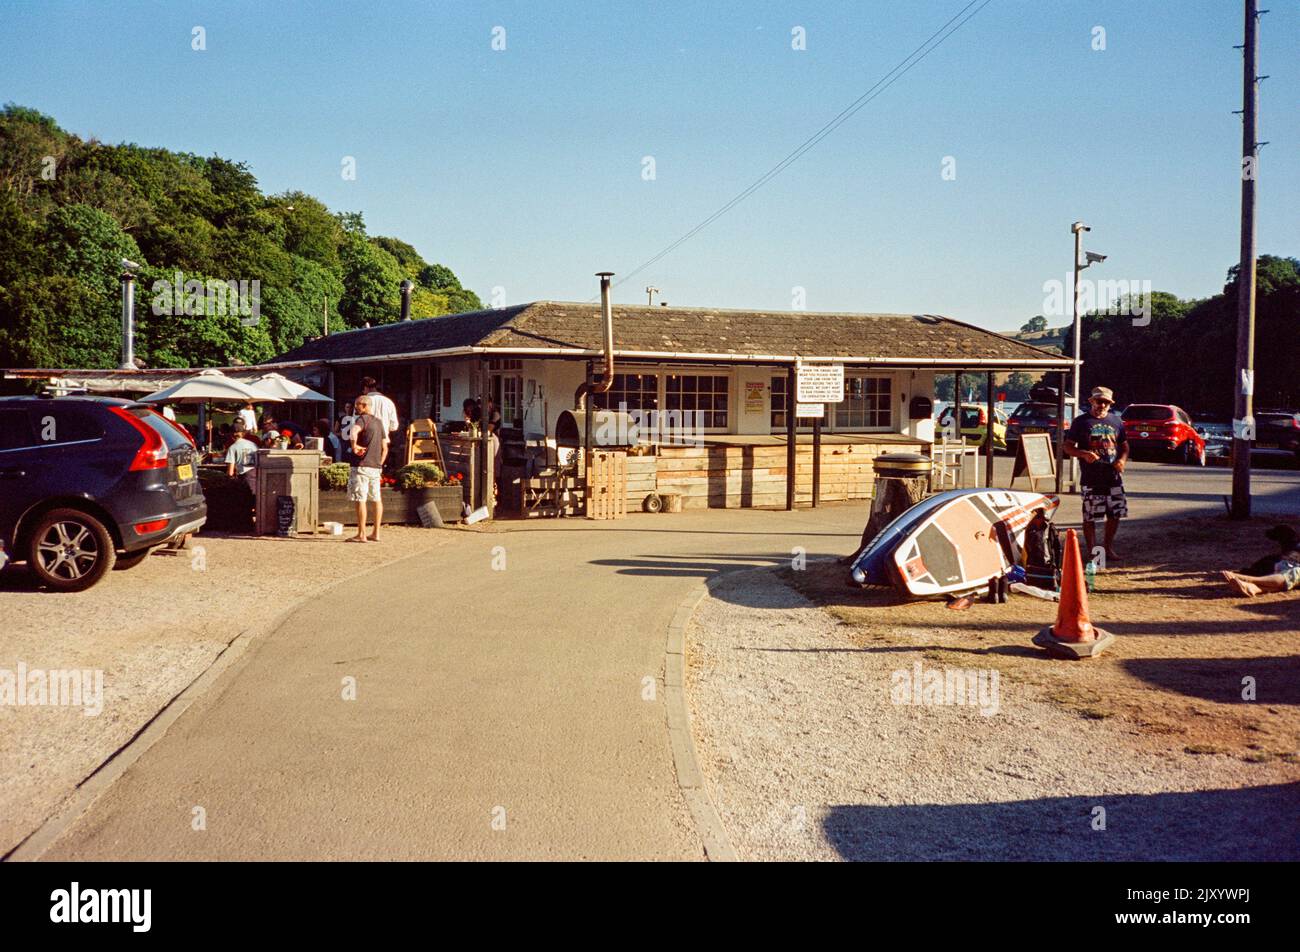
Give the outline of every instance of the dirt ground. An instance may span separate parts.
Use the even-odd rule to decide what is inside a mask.
[[[1300,738],[1300,592],[1246,599],[1230,594],[1217,570],[1243,568],[1274,546],[1262,536],[1276,518],[1236,522],[1219,518],[1165,519],[1126,527],[1118,542],[1126,561],[1099,574],[1089,601],[1092,622],[1118,636],[1113,646],[1099,658],[1073,662],[1050,660],[1029,641],[1034,633],[1055,618],[1056,605],[1014,593],[1008,605],[977,603],[965,611],[952,611],[942,602],[903,602],[884,590],[846,588],[843,566],[822,563],[782,574],[790,585],[844,623],[845,636],[859,647],[898,644],[923,647],[926,661],[955,666],[996,667],[1004,676],[1035,687],[1042,699],[1089,720],[1115,719],[1130,731],[1134,743],[1190,756],[1224,753],[1248,762],[1283,761],[1296,764]],[[1255,700],[1243,700],[1245,678],[1254,678]]]
[[[82,593],[52,593],[36,588],[23,568],[13,567],[0,574],[0,670],[88,669],[102,671],[103,711],[88,717],[81,707],[0,705],[0,857],[7,853],[50,815],[76,787],[209,666],[242,633],[258,634],[276,619],[330,585],[365,574],[385,564],[448,542],[465,529],[434,530],[391,526],[380,544],[344,544],[345,536],[249,537],[200,534],[186,550],[157,550],[136,568],[113,572],[99,584]]]

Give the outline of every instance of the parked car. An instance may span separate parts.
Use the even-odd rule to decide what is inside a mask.
[[[1212,412],[1196,412],[1190,414],[1193,419],[1193,426],[1204,441],[1206,458],[1230,456],[1233,436],[1232,419]]]
[[[144,404],[115,398],[72,396],[54,398],[0,397],[0,561],[26,562],[30,571],[48,589],[78,592],[98,582],[113,568],[130,568],[140,563],[154,548],[196,532],[206,520],[206,505],[196,473],[197,451],[188,433]]]
[[[1032,400],[1021,403],[1013,412],[1007,422],[1005,441],[1009,451],[1014,452],[1019,448],[1020,438],[1023,433],[1051,433],[1054,446],[1058,438],[1058,406],[1056,402]],[[1067,427],[1072,420],[1073,400],[1066,406]]]
[[[1266,410],[1255,412],[1255,439],[1252,445],[1252,450],[1259,449],[1280,450],[1291,452],[1300,462],[1300,413],[1288,410]]]
[[[1121,415],[1132,455],[1154,455],[1170,458],[1185,464],[1206,465],[1206,440],[1196,430],[1190,416],[1183,410],[1175,405],[1135,403],[1126,407]]]
[[[960,434],[968,441],[982,446],[986,440],[988,415],[987,406],[963,404]],[[1006,413],[995,408],[994,441],[995,449],[1005,450],[1007,445],[1006,439],[1008,418]],[[941,432],[949,432],[952,424],[954,406],[948,405],[941,413],[938,419],[938,426]]]

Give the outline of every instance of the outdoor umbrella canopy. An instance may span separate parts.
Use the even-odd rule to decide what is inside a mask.
[[[227,376],[216,370],[206,370],[171,386],[140,398],[142,402],[159,403],[193,403],[228,402],[281,402],[286,398],[263,393],[243,382]]]
[[[259,394],[258,399],[293,400],[331,402],[331,398],[289,379],[278,373],[271,372],[249,381],[249,386]]]

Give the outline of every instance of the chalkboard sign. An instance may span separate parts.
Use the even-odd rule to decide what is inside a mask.
[[[1040,479],[1054,480],[1056,472],[1056,463],[1051,433],[1023,433],[1020,439],[1020,444],[1012,476],[1012,482],[1022,474],[1027,475],[1031,490],[1037,491],[1036,481]]]
[[[296,530],[296,500],[293,496],[277,495],[276,500],[276,531],[278,536],[291,536]]]

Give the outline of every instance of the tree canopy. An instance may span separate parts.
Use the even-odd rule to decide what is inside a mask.
[[[412,245],[397,238],[368,235],[360,212],[336,213],[300,190],[265,196],[245,163],[129,144],[109,145],[76,137],[36,110],[10,104],[0,110],[0,366],[115,367],[120,359],[120,262],[124,257],[140,264],[136,292],[137,355],[150,366],[201,366],[260,362],[324,332],[327,318],[330,331],[399,320],[401,280],[415,281],[412,314],[420,319],[482,308],[481,302],[445,265],[427,262]]]

